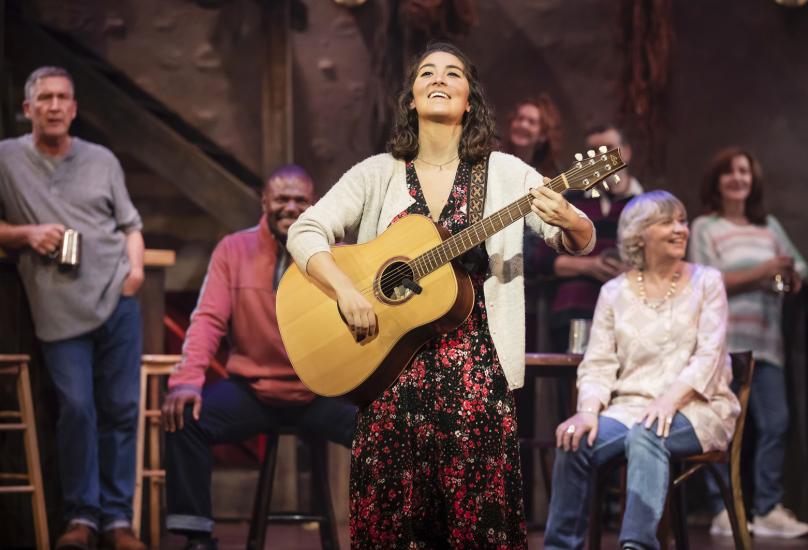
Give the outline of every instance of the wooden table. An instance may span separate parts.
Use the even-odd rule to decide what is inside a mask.
[[[578,365],[584,356],[580,354],[538,353],[526,353],[525,357],[526,371],[526,376],[545,377],[567,376],[574,375]]]
[[[578,366],[583,356],[579,354],[527,353],[525,357],[525,386],[515,392],[520,443],[522,473],[525,492],[525,513],[529,529],[542,526],[534,520],[538,490],[534,488],[536,457],[538,452],[538,459],[546,494],[549,501],[550,473],[549,451],[555,448],[555,440],[551,437],[555,426],[561,419],[555,406],[555,399],[551,405],[536,400],[538,378],[565,378],[572,382],[576,375]],[[574,394],[570,398],[570,404],[574,404]],[[574,389],[574,384],[568,384]]]

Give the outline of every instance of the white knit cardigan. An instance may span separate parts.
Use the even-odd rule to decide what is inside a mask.
[[[299,267],[305,271],[309,258],[316,253],[328,250],[349,232],[356,234],[358,244],[370,241],[383,232],[397,216],[415,201],[407,189],[405,163],[386,153],[369,158],[355,165],[314,205],[305,211],[289,230],[287,247]],[[523,234],[525,222],[556,250],[580,255],[590,253],[595,243],[595,234],[584,249],[573,252],[568,249],[559,228],[546,224],[532,211],[527,217],[515,222],[486,240],[485,245],[489,258],[490,276],[484,283],[485,301],[490,333],[510,389],[522,387],[524,379],[525,331],[525,310],[523,264]],[[514,156],[496,152],[490,155],[484,217],[524,196],[531,188],[541,185],[542,178],[534,169]]]

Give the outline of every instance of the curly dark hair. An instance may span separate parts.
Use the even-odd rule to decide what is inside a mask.
[[[750,164],[752,173],[752,186],[744,206],[744,213],[751,223],[757,225],[766,225],[766,213],[763,203],[763,178],[761,165],[755,156],[749,151],[740,147],[732,146],[723,149],[716,153],[710,162],[702,181],[701,192],[702,203],[708,211],[722,214],[723,203],[719,183],[720,176],[731,172],[733,159],[740,156],[746,157]]]
[[[399,94],[396,103],[395,121],[392,135],[387,145],[387,149],[395,158],[409,161],[416,157],[419,149],[418,134],[418,116],[416,111],[410,108],[413,98],[412,88],[420,65],[427,56],[435,52],[444,52],[455,56],[462,62],[469,85],[469,97],[470,111],[463,115],[462,124],[462,133],[459,146],[459,158],[472,164],[488,156],[492,149],[495,135],[495,124],[492,110],[487,101],[475,67],[469,58],[456,46],[447,42],[434,42],[429,44],[421,54],[416,57],[410,67],[404,88]]]

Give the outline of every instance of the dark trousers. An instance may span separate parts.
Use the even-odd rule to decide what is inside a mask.
[[[129,525],[132,515],[132,501],[135,483],[136,434],[140,379],[140,360],[142,348],[142,328],[138,303],[134,297],[122,297],[110,317],[99,328],[80,336],[58,341],[41,343],[44,359],[57,391],[59,406],[57,433],[58,465],[67,520],[79,522],[104,529]]]
[[[239,442],[261,433],[272,432],[281,427],[293,426],[304,432],[315,434],[335,443],[350,447],[354,436],[356,408],[342,400],[319,397],[307,404],[291,406],[271,406],[259,401],[245,380],[234,377],[204,388],[200,421],[193,420],[190,406],[185,408],[184,429],[166,435],[165,463],[166,467],[167,528],[176,531],[212,531],[211,479],[213,463],[212,448],[214,444]]]

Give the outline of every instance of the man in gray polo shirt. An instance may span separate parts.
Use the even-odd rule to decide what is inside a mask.
[[[57,440],[59,470],[68,528],[57,542],[56,549],[76,548],[86,550],[95,547],[96,533],[100,530],[107,548],[140,550],[146,548],[130,530],[135,468],[135,444],[139,391],[139,371],[142,337],[140,313],[134,295],[144,280],[142,222],[128,195],[119,163],[108,149],[68,135],[77,110],[72,79],[63,68],[44,67],[32,72],[25,85],[24,114],[32,122],[32,134],[0,141],[0,246],[17,251],[17,266],[28,297],[38,339],[60,401]],[[77,230],[82,236],[80,264],[77,268],[62,267],[52,256],[59,247],[66,229]]]

